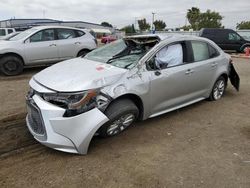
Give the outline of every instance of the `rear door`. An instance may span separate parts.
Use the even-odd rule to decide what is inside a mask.
[[[24,46],[26,59],[28,60],[27,63],[28,64],[32,65],[37,64],[49,63],[53,63],[58,61],[58,53],[57,42],[55,39],[55,30],[53,29],[47,29],[39,31],[26,40]]]
[[[191,77],[191,81],[192,83],[189,87],[190,92],[193,92],[193,96],[192,94],[193,99],[199,98],[202,97],[206,97],[207,93],[210,92],[211,85],[214,79],[218,65],[218,60],[219,52],[209,44],[207,42],[201,41],[196,41],[192,40],[194,41],[189,41],[191,45],[189,50],[192,52],[188,52],[193,54],[192,68],[193,72]]]
[[[77,31],[77,30],[70,29],[58,28],[57,31],[58,44],[59,56],[60,60],[64,60],[69,59],[75,57],[80,50],[81,42],[79,39],[79,34]]]

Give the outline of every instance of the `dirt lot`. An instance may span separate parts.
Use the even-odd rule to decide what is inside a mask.
[[[129,187],[236,187],[246,188],[250,187],[250,81],[250,60],[235,59],[235,65],[241,77],[241,89],[238,94],[230,85],[223,99],[216,102],[204,101],[193,105],[137,124],[118,136],[106,139],[95,138],[91,144],[88,155],[84,156],[75,155],[54,151],[35,142],[27,131],[24,120],[25,110],[24,96],[28,89],[28,80],[33,74],[42,69],[29,69],[23,75],[13,78],[0,76],[0,179],[0,187]],[[18,150],[9,152],[14,149]]]

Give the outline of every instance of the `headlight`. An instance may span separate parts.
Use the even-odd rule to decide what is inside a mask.
[[[62,93],[48,94],[44,94],[42,95],[44,100],[58,106],[66,109],[65,115],[63,116],[71,116],[79,114],[89,110],[95,107],[96,105],[96,96],[98,95],[98,91],[94,90],[90,90],[90,91],[75,93]]]

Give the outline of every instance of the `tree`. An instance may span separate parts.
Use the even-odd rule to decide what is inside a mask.
[[[106,22],[102,22],[101,25],[105,27],[113,27],[110,23]]]
[[[185,31],[188,31],[193,28],[192,27],[191,25],[186,25],[179,28],[182,29]]]
[[[186,17],[191,25],[193,29],[198,30],[198,26],[200,14],[201,14],[200,9],[196,7],[191,7],[193,8],[189,9],[188,10]]]
[[[121,29],[123,32],[124,30],[126,34],[130,34],[137,33],[135,31],[134,24],[126,26]]]
[[[160,31],[164,30],[166,26],[166,23],[164,21],[160,20],[156,20],[155,22],[154,20],[155,30]]]
[[[241,30],[244,29],[250,29],[250,21],[242,21],[241,23],[237,23],[237,29]]]
[[[141,31],[145,31],[149,29],[150,29],[150,24],[147,23],[145,17],[144,19],[138,20],[138,24]]]
[[[202,28],[222,28],[221,20],[224,18],[217,12],[208,10],[204,13],[201,13],[199,18],[198,29],[200,30]]]
[[[188,20],[191,25],[191,27],[195,30],[199,30],[202,28],[221,28],[222,26],[221,22],[223,18],[219,13],[214,11],[208,10],[205,12],[204,13],[200,12],[200,9],[196,7],[192,7],[190,10],[189,8],[186,16]]]

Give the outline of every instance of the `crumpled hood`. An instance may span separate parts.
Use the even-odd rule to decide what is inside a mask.
[[[76,58],[69,60],[58,63],[52,66],[45,69],[34,76],[33,79],[37,82],[46,87],[53,90],[61,92],[74,92],[81,91],[98,88],[109,85],[113,83],[119,79],[127,70],[116,67],[106,64],[85,59],[86,58]]]

